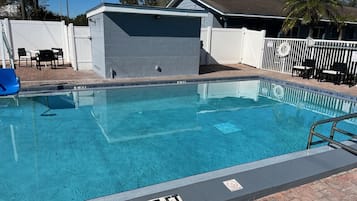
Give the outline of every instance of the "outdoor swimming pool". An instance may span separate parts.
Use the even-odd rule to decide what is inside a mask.
[[[312,123],[318,120],[353,112],[357,112],[357,100],[322,94],[297,87],[262,79],[258,80],[215,82],[137,87],[126,87],[107,89],[100,89],[25,96],[20,98],[18,102],[11,98],[0,98],[0,201],[19,200],[37,201],[42,200],[83,200],[125,191],[163,182],[259,160],[305,149],[309,130]],[[340,123],[345,130],[357,130],[357,120]],[[330,127],[324,126],[318,129],[328,135]]]

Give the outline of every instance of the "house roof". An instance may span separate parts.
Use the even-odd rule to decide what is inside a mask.
[[[227,15],[232,14],[238,14],[255,15],[272,16],[276,16],[276,17],[280,16],[285,16],[282,12],[283,0],[248,0],[250,1],[244,0],[223,0],[225,1],[217,0],[201,0],[202,4],[210,5],[211,6],[219,11],[223,14]]]
[[[284,0],[191,0],[201,6],[209,9],[214,11],[223,16],[239,16],[252,17],[273,18],[284,19],[287,15],[283,12]],[[357,8],[351,7],[344,7],[342,12],[350,15],[353,17],[357,18]],[[183,0],[172,0],[168,5],[168,7],[176,7]]]
[[[208,15],[206,11],[199,11],[186,9],[166,8],[151,7],[137,6],[130,6],[119,4],[107,3],[103,3],[99,5],[90,10],[86,13],[87,18],[91,17],[100,13],[107,12],[129,13],[141,14],[156,15],[182,16],[185,17],[207,17]]]

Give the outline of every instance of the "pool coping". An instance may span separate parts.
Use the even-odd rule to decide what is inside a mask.
[[[287,154],[227,168],[171,181],[166,182],[102,197],[91,199],[88,201],[145,201],[164,196],[176,194],[180,195],[184,201],[215,201],[252,200],[274,193],[294,187],[326,177],[340,172],[349,170],[357,167],[357,156],[339,148],[335,149],[328,146],[321,147]],[[232,192],[223,185],[223,181],[231,180],[235,179],[243,186],[242,190]],[[349,141],[344,143],[357,148],[357,144]]]

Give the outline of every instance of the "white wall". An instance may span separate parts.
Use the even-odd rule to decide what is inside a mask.
[[[241,63],[249,65],[256,67],[260,67],[262,59],[264,45],[265,31],[256,31],[244,29],[213,28],[210,27],[201,29],[201,40],[203,43],[203,48],[200,63],[203,64],[230,64]]]
[[[17,48],[24,48],[29,51],[30,50],[48,49],[55,48],[62,48],[64,52],[64,57],[67,62],[69,58],[68,55],[68,45],[66,36],[67,34],[67,29],[64,23],[64,21],[60,22],[38,21],[16,20],[9,20],[9,27],[4,27],[10,35],[9,38],[13,48],[15,59],[18,59]]]
[[[25,48],[27,51],[43,49],[62,48],[64,53],[64,58],[66,62],[70,62],[75,70],[88,70],[92,69],[92,58],[91,49],[90,32],[89,27],[79,26],[74,26],[71,24],[67,27],[63,21],[59,22],[43,21],[13,20],[5,19],[1,21],[4,25],[5,31],[10,44],[12,46],[15,60],[18,60],[17,48]],[[8,59],[8,55],[6,53],[6,59]]]

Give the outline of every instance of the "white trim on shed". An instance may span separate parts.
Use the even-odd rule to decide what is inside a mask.
[[[208,13],[189,12],[177,11],[158,9],[148,9],[121,7],[116,7],[104,5],[94,10],[88,12],[86,16],[88,18],[101,13],[106,12],[114,12],[127,13],[144,14],[159,15],[176,16],[195,17],[199,17],[203,18],[208,16]]]

